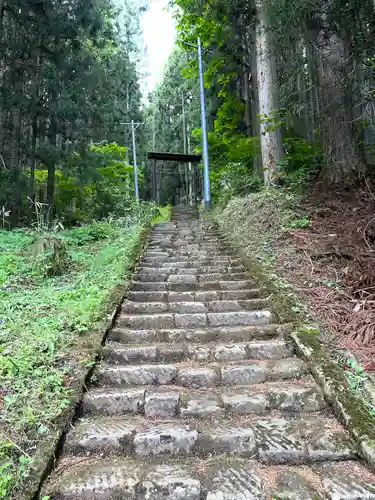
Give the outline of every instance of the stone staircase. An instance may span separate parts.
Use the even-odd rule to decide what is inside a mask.
[[[175,212],[171,222],[155,225],[150,238],[149,245],[135,274],[131,289],[105,348],[104,358],[82,403],[81,416],[67,436],[58,467],[46,485],[44,493],[52,499],[203,500],[329,499],[334,500],[375,499],[374,478],[357,459],[355,447],[328,407],[303,361],[296,357],[288,340],[288,327],[277,324],[277,319],[268,306],[267,296],[247,272],[240,259],[222,248],[214,230],[182,209]]]

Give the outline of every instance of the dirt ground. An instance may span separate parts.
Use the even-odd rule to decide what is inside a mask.
[[[334,192],[323,191],[318,184],[300,206],[301,213],[310,219],[309,227],[301,229],[296,228],[287,230],[276,242],[277,263],[284,271],[288,280],[294,284],[296,289],[306,300],[317,319],[331,334],[330,343],[338,348],[349,349],[363,363],[366,370],[375,372],[375,189],[366,182],[363,188],[350,191]],[[287,251],[292,243],[294,252]]]

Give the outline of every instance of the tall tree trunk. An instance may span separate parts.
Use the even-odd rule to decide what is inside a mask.
[[[252,119],[251,113],[251,109],[250,86],[250,80],[249,82],[250,77],[249,72],[245,69],[243,76],[243,96],[245,104],[245,119],[246,131],[247,135],[251,136],[251,117]]]
[[[6,0],[0,0],[0,41],[2,41],[3,37],[3,25],[5,8],[6,4]]]
[[[318,92],[317,67],[317,62],[315,54],[315,49],[310,37],[307,37],[307,64],[308,80],[309,118],[309,132],[310,140],[314,141],[316,138],[317,121],[319,117],[319,101]]]
[[[305,140],[309,141],[311,140],[310,129],[310,123],[308,99],[308,94],[306,86],[306,81],[308,81],[308,70],[306,66],[306,58],[307,50],[303,36],[298,40],[296,41],[295,48],[295,56],[294,61],[300,61],[298,66],[296,82],[297,92],[298,100],[297,98],[298,108],[298,125],[297,131],[303,136]]]
[[[50,121],[48,133],[49,145],[52,151],[52,153],[49,158],[48,163],[47,190],[48,219],[50,222],[53,218],[55,186],[56,157],[57,135],[57,123],[54,111],[51,116]]]
[[[276,181],[277,165],[282,155],[282,149],[279,131],[274,128],[272,123],[268,122],[267,117],[272,118],[272,114],[276,107],[275,97],[276,83],[276,60],[271,50],[270,36],[267,30],[266,15],[263,6],[263,0],[257,1],[258,23],[256,37],[257,80],[258,86],[259,112],[261,116],[260,133],[260,137],[262,157],[262,164],[264,175],[264,181],[266,186],[273,185]]]
[[[36,159],[36,147],[37,143],[38,125],[38,118],[36,114],[34,114],[32,122],[31,139],[31,152],[30,175],[30,181],[29,179],[30,187],[29,193],[30,199],[34,201],[35,197],[35,181]]]
[[[252,113],[251,118],[251,136],[260,138],[259,104],[259,98],[257,78],[257,61],[256,57],[251,57],[250,61],[251,67],[250,82],[250,88],[251,110]],[[255,172],[262,177],[264,176],[261,155],[257,155],[254,159],[254,163],[253,167]],[[255,25],[250,27],[251,53],[256,55],[256,34]]]
[[[47,188],[48,222],[49,222],[53,219],[54,211],[55,182],[56,164],[57,157],[58,123],[57,118],[58,120],[57,112],[59,95],[56,87],[51,88],[51,97],[49,113],[48,141],[51,154],[49,156],[48,165]],[[55,49],[57,56],[55,71],[57,79],[59,74],[60,57],[60,37],[58,34],[55,38]]]
[[[319,68],[319,74],[321,109],[321,127],[322,145],[325,156],[325,164],[322,174],[322,178],[331,183],[338,184],[353,180],[363,169],[364,165],[358,151],[355,139],[352,116],[352,98],[349,94],[352,87],[350,83],[352,76],[352,56],[347,50],[344,42],[329,26],[324,9],[320,19],[320,28],[317,39],[317,43],[320,55]]]
[[[39,54],[37,54],[33,67],[32,78],[33,76],[32,91],[32,115],[31,138],[31,153],[30,176],[30,187],[29,194],[30,198],[34,201],[35,195],[35,180],[36,158],[36,151],[38,132],[38,113],[39,87],[39,77],[40,63],[41,63]]]
[[[4,63],[4,57],[0,54],[0,155],[3,151],[4,137],[5,132],[4,121],[4,115],[5,115],[3,103],[4,98],[3,79],[3,73],[5,64]],[[5,39],[4,34],[4,16],[5,12],[6,0],[0,0],[0,44],[3,44]]]

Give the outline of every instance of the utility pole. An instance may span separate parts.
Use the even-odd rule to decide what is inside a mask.
[[[205,95],[204,80],[204,76],[201,41],[198,37],[198,54],[199,70],[200,92],[201,111],[202,133],[203,156],[204,168],[204,201],[205,209],[208,210],[211,208],[210,177],[209,157],[208,150],[207,123],[206,120]]]
[[[189,202],[190,206],[193,206],[193,182],[194,182],[192,170],[192,164],[190,161],[188,165],[189,177]],[[189,125],[187,125],[187,126],[187,150],[188,154],[191,154],[190,130]]]
[[[136,200],[138,204],[139,202],[139,186],[138,182],[137,161],[136,143],[135,134],[135,125],[134,120],[131,121],[132,131],[133,152],[133,156],[134,176],[134,180],[135,190]]]
[[[158,183],[157,177],[156,164],[156,160],[152,160],[152,198],[155,203],[157,199],[157,181]],[[153,128],[152,145],[153,151],[155,151],[156,139],[156,126],[155,113],[154,111],[153,118]]]
[[[186,127],[185,106],[185,103],[184,96],[183,93],[181,97],[182,101],[182,112],[183,130],[183,136],[184,150],[184,154],[188,153],[187,152],[187,146]]]
[[[133,119],[130,123],[120,123],[123,125],[131,126],[132,133],[133,155],[133,163],[134,179],[134,183],[135,195],[137,203],[140,201],[139,196],[138,172],[137,169],[137,161],[136,142],[135,133],[136,129],[143,123],[135,123]]]
[[[187,154],[187,135],[186,126],[185,105],[185,101],[183,93],[181,97],[182,101],[182,112],[183,132],[184,154]],[[188,205],[188,194],[189,188],[188,169],[186,164],[186,162],[184,166],[185,172],[185,183],[186,187],[185,191],[186,199],[186,205]]]

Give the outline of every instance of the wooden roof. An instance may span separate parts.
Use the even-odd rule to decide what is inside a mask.
[[[198,163],[202,161],[202,155],[198,154],[182,154],[178,153],[158,152],[148,152],[148,159],[152,160],[173,161],[177,162],[194,163]]]

